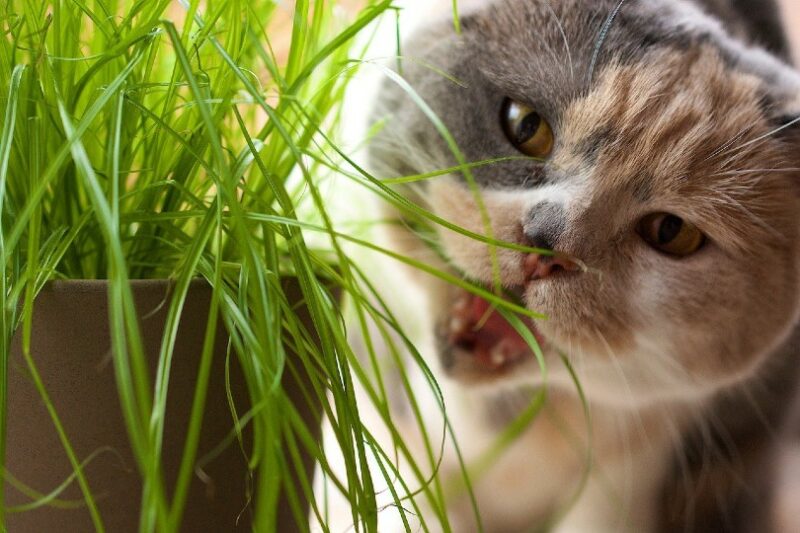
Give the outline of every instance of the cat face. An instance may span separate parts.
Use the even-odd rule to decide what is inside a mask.
[[[465,161],[503,160],[473,168],[471,179],[458,172],[432,179],[405,191],[439,216],[469,230],[512,243],[553,249],[557,260],[502,248],[489,249],[486,244],[440,227],[437,234],[450,269],[488,287],[498,273],[504,287],[521,298],[528,308],[549,317],[530,325],[545,350],[553,384],[569,381],[557,355],[562,353],[572,361],[587,392],[597,400],[639,402],[674,396],[701,395],[751,376],[788,333],[798,317],[800,166],[794,127],[785,127],[799,112],[800,81],[790,68],[763,51],[741,45],[689,2],[633,1],[614,14],[617,1],[511,0],[475,10],[462,20],[463,33],[457,37],[446,20],[416,33],[403,54],[421,59],[404,65],[404,75],[453,136]],[[454,289],[430,285],[442,367],[453,376],[470,381],[536,381],[535,360],[479,301]],[[375,118],[390,118],[372,145],[373,166],[383,175],[419,174],[458,165],[459,159],[425,112],[401,88],[387,83]]]

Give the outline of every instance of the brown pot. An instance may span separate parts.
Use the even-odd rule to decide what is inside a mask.
[[[33,320],[31,353],[80,462],[98,451],[84,470],[107,532],[138,531],[141,485],[120,409],[115,382],[108,322],[107,283],[103,281],[70,281],[49,283],[37,298]],[[17,338],[14,342],[9,368],[7,448],[6,468],[17,479],[41,493],[49,493],[73,472],[47,411],[30,378]],[[191,285],[180,323],[172,366],[163,451],[164,475],[170,493],[178,472],[192,402],[211,294],[210,286],[199,281]],[[193,477],[181,531],[194,532],[250,531],[253,509],[247,505],[248,467],[236,440],[202,469],[208,478]],[[225,363],[227,338],[223,326],[219,326],[197,458],[203,457],[227,438],[234,426],[225,393]],[[7,515],[7,530],[14,533],[85,532],[94,530],[86,505],[69,508],[48,506]],[[132,281],[144,345],[151,364],[151,378],[154,374],[167,308],[164,303],[169,287],[166,281]],[[240,417],[249,407],[247,390],[234,355],[231,359],[231,386]],[[278,530],[288,532],[307,529],[307,524],[295,524],[287,505],[283,505]],[[6,506],[24,505],[32,500],[5,482]],[[75,481],[57,499],[81,502],[83,497]],[[319,426],[319,412],[304,411],[311,428]],[[307,457],[304,475],[310,477],[313,470],[312,460]],[[288,294],[300,294],[295,283],[287,283]],[[287,389],[297,385],[283,382]]]

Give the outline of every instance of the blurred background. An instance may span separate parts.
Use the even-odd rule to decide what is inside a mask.
[[[794,56],[795,62],[800,61],[800,1],[796,0],[779,0],[782,5],[787,28],[793,44]]]

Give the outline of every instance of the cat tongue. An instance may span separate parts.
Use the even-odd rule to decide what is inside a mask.
[[[453,319],[451,323],[450,341],[454,345],[466,351],[471,352],[478,362],[492,369],[496,369],[530,355],[531,351],[527,343],[503,316],[495,311],[488,301],[475,295],[469,294],[457,303],[453,311]]]

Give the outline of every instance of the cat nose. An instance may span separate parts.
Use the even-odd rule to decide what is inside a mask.
[[[546,256],[532,253],[527,255],[524,259],[523,264],[523,270],[526,283],[529,282],[547,278],[559,272],[573,272],[579,270],[579,265],[573,261],[562,255]]]
[[[562,206],[546,201],[538,204],[532,208],[530,213],[522,228],[523,235],[527,245],[531,247],[546,250],[554,250],[557,241],[565,231],[566,219]],[[526,282],[547,278],[558,272],[570,272],[579,270],[579,265],[564,255],[556,252],[552,255],[547,255],[532,253],[526,255],[523,260],[523,271]]]
[[[566,225],[566,216],[562,206],[548,201],[543,201],[532,207],[522,224],[522,230],[524,238],[528,245],[532,247],[548,250],[553,250],[559,237],[564,233]]]
[[[531,247],[546,250],[553,250],[555,244],[554,234],[547,228],[530,229],[526,228],[524,232],[526,244]]]

